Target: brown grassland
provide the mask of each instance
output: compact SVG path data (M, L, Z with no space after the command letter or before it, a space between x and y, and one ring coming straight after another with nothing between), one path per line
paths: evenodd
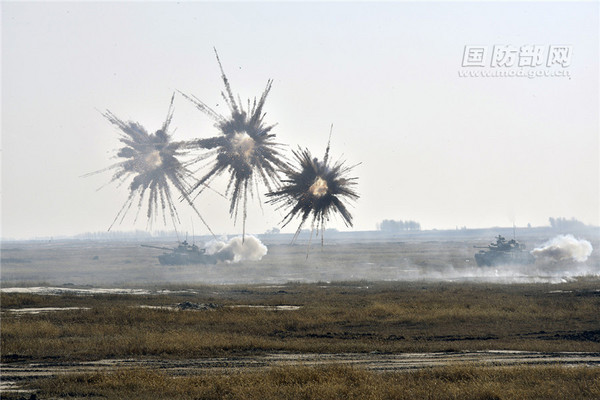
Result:
M72 295L2 294L1 354L3 363L63 363L109 359L200 359L210 357L251 357L273 353L366 353L445 352L487 350L521 350L545 352L600 352L600 281L595 277L561 284L516 284L408 282L380 283L365 282L304 284L294 283L277 286L170 286L168 294L136 295ZM413 371L375 372L346 365L332 364L323 366L283 366L264 370L206 371L180 376L146 368L136 368L69 374L29 380L24 385L36 391L38 398L84 398L280 399L295 398L316 399L339 398L394 399L448 398L457 399L527 399L600 398L600 371L599 367L529 366L446 366ZM170 308L145 308L140 306L174 306L185 301L218 305L210 310L174 310ZM34 307L79 307L86 308L36 314L21 314L7 310ZM300 307L294 311L232 306L274 306L291 305Z
M558 351L600 351L600 324L598 317L600 298L597 280L557 285L530 284L524 285L437 283L291 284L280 287L200 287L194 292L164 295L74 295L46 296L30 294L1 294L1 309L28 307L89 307L85 309L28 315L5 313L2 319L2 360L19 358L33 360L51 359L64 361L147 356L176 358L245 355L276 351L330 353L355 352L418 352L505 349L551 352ZM216 310L177 312L166 309L142 308L138 306L170 306L184 301L218 304ZM274 311L259 308L235 307L240 305L280 306L285 305L301 306L297 311Z
M123 370L107 373L96 373L61 376L37 382L44 397L53 398L67 398L188 399L257 399L263 400L300 399L475 399L483 400L512 399L597 399L600 395L600 375L597 369L584 368L538 367L442 367L410 372L378 373L340 365L332 365L321 367L301 367L272 368L266 372L242 372L211 374L192 376L169 376L158 371L142 370Z

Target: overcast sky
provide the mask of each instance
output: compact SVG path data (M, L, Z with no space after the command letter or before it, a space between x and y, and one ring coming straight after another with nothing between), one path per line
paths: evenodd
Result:
M128 196L127 184L102 186L112 178L110 172L85 178L80 176L109 166L119 146L118 131L101 114L108 109L121 119L136 121L154 133L163 123L173 91L193 94L224 115L228 111L220 96L223 86L214 53L216 47L234 92L244 100L261 95L269 78L275 81L265 106L265 123L274 124L277 140L295 150L299 145L322 157L332 123L332 158L361 164L353 170L361 197L351 208L357 230L373 230L382 219L416 220L426 229L437 228L548 225L548 217L574 217L588 224L599 225L599 119L598 2L578 3L439 3L425 2L241 3L219 2L46 3L2 2L2 238L17 238L66 235L106 230ZM174 141L215 136L213 121L180 95L175 96ZM206 192L195 203L216 233L241 233L241 223L234 225L228 214L228 201ZM249 205L247 232L261 233L278 225L285 214L256 198ZM177 204L183 222L177 229L207 233L185 203ZM146 219L129 214L116 230L146 229ZM533 78L515 76L475 77L475 73L552 74ZM327 227L347 229L340 218L333 218ZM223 192L227 183L221 179L212 186ZM157 221L152 229L173 229ZM294 222L285 229L293 232Z

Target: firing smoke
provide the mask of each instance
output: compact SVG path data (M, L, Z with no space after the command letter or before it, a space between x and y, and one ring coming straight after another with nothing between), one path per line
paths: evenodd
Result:
M206 243L206 253L210 255L215 255L219 261L224 261L228 263L236 263L242 261L257 261L267 254L268 249L259 239L251 235L245 235L245 238L238 236L233 238L228 241L214 240Z
M530 252L537 258L548 258L557 261L573 260L579 262L585 262L592 252L593 248L589 241L582 239L576 239L573 235L570 234L566 235L559 235L543 244L542 246L534 249Z

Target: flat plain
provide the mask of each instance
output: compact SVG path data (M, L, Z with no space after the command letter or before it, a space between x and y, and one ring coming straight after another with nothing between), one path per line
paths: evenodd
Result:
M162 251L144 248L137 243L89 242L32 243L16 242L3 244L1 315L2 398L85 398L391 398L474 398L485 399L524 398L600 398L600 284L598 255L596 249L585 263L544 261L531 266L480 268L473 264L473 246L486 244L485 239L430 240L403 238L393 241L326 241L324 247L313 245L308 255L306 244L267 243L270 252L260 261L204 266L160 266L155 258ZM543 242L545 238L527 238L529 249Z

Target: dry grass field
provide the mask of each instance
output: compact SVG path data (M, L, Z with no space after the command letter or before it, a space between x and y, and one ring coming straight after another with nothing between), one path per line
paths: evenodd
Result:
M583 281L557 285L543 284L508 285L498 284L430 283L289 284L273 287L243 286L181 288L170 286L171 294L131 295L70 295L2 294L2 310L29 307L77 307L84 308L34 314L27 314L4 311L2 321L2 356L4 360L17 359L40 360L49 359L69 361L146 356L180 358L243 355L276 351L330 353L355 352L420 352L504 349L552 352L561 351L600 351L600 331L598 312L600 305L599 281ZM197 304L215 304L215 309L180 311L160 307L173 306L186 301ZM294 311L245 306L298 306Z
M149 360L134 367L72 373L25 380L22 384L38 393L40 398L283 398L591 398L600 396L600 371L597 360L592 368L584 362L567 368L556 362L526 366L472 365L467 364L378 372L338 362L302 366L302 362L259 370L252 368L227 368L226 360L253 360L269 354L389 354L499 350L518 350L548 353L577 352L600 354L600 328L598 320L600 305L600 281L595 278L561 284L524 284L520 285L455 283L343 283L291 284L272 286L169 286L169 293L140 295L117 295L113 294L73 295L2 294L2 361L5 366L47 364L49 369L63 365L109 359ZM197 360L221 358L226 367L213 370L188 368L184 371L153 369L150 360ZM209 305L204 309L183 310L176 306L186 302ZM56 307L59 311L20 313L11 310Z
M1 253L12 262L2 266L2 287L60 285L61 290L17 293L4 290L0 297L2 378L24 392L2 390L1 398L46 398L317 399L357 398L374 399L600 399L600 280L596 275L566 279L562 275L569 265L535 265L528 271L481 270L471 265L472 243L458 242L342 244L315 249L306 261L306 247L272 245L264 261L203 267L163 267L145 253L136 258L137 245L114 245L108 248L72 246L58 250L23 246ZM443 355L485 354L486 360L432 364L389 364L392 357L436 353L444 360L457 359ZM490 358L497 351L539 352L542 358L529 364ZM96 291L98 285L139 289L128 294ZM329 361L303 363L315 355L333 355ZM262 273L261 283L245 282ZM400 280L399 275L414 271L410 279ZM371 360L364 364L349 362L362 358ZM586 267L598 268L596 257ZM275 358L292 362L267 363Z
M600 375L597 369L583 368L539 367L444 367L410 372L392 373L376 373L341 365L331 365L323 367L299 367L276 368L263 372L240 372L184 376L170 376L159 371L141 370L123 370L107 373L76 374L41 380L37 384L45 398L84 398L89 399L112 398L143 399L263 399L267 400L296 399L463 399L493 400L498 399L526 400L531 399L597 399L600 394Z

